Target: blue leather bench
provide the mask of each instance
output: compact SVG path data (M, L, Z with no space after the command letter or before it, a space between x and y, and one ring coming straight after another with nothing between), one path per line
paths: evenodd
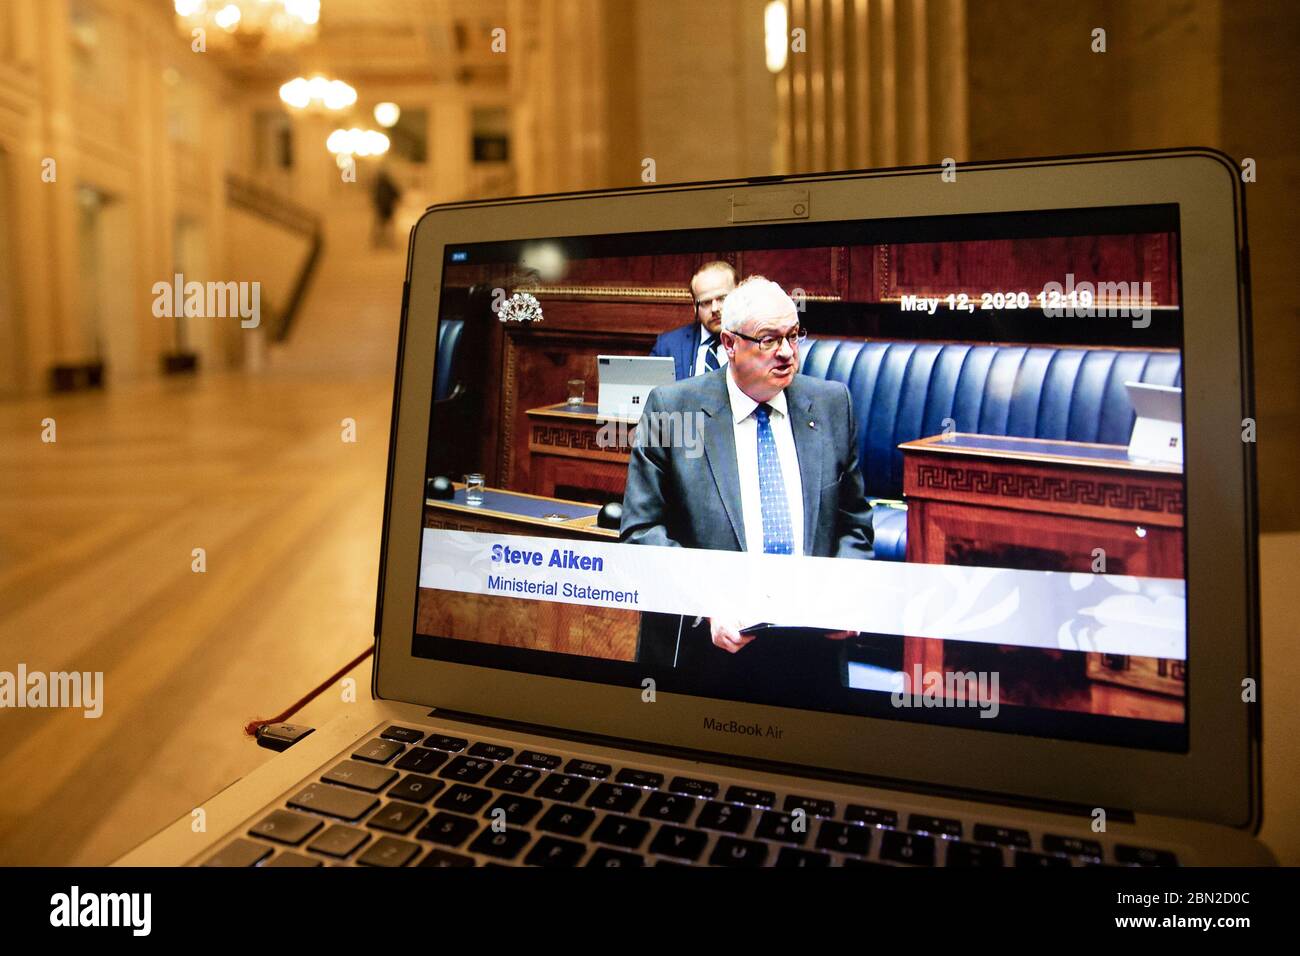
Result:
M465 321L461 319L447 319L440 322L438 328L435 361L434 400L439 401L453 397L460 389L460 380L461 364L458 360L461 350L460 346L464 333Z
M902 456L898 444L942 432L944 418L953 418L957 432L1127 445L1136 416L1124 388L1124 381L1181 386L1181 356L1175 351L1135 351L1100 348L943 344L901 341L856 341L822 338L808 340L801 353L802 373L844 383L852 393L861 465L868 498L902 499ZM904 561L906 550L906 514L902 509L879 503L873 509L876 557Z

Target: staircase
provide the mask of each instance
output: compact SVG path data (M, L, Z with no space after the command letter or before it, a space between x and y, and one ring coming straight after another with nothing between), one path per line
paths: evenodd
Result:
M268 346L268 371L355 376L392 375L395 363L406 252L406 236L395 227L392 248L374 249L371 245L372 212L366 194L360 192L331 206L324 218L325 236L324 253L286 341Z

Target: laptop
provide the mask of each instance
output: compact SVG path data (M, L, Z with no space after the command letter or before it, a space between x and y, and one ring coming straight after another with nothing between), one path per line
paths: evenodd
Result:
M1182 388L1125 381L1125 388L1136 415L1132 436L1129 443L1129 454L1133 459L1165 462L1182 467L1183 461Z
M779 177L448 204L430 208L410 234L377 600L373 694L207 802L205 833L186 815L120 860L125 865L600 866L1125 866L1271 863L1255 836L1261 821L1259 709L1241 689L1259 670L1253 446L1240 440L1252 397L1241 190L1232 160L1208 149L968 164L949 183L937 167ZM736 325L741 364L795 349L800 367L764 428L789 428L795 442L805 535L793 554L743 547L743 493L731 409L725 370L655 389L647 399L671 429L638 447L599 445L577 430L543 434L544 411L583 362L612 351L649 353L657 336L695 320L683 293L695 268L723 258L742 280L761 274L791 296L807 340L776 322L766 354L759 325ZM506 418L469 451L489 483L521 498L520 513L442 522L425 493L430 448L446 430L434 398L439 322L494 322L496 368L482 371L478 413ZM1141 468L1125 454L1135 414L1125 381L1183 387L1189 439L1184 468ZM465 293L485 276L501 288L526 287L547 307L545 323L507 329ZM1083 283L1151 283L1151 314L1140 323L1096 308ZM718 657L712 635L728 614L784 625ZM547 244L578 280L518 280L523 252ZM587 501L592 520L553 529L536 519L544 499ZM651 653L655 621L695 641L667 662ZM623 500L621 523L597 522L598 504ZM902 500L907 507L864 512L858 497ZM693 548L706 534L735 535L730 547ZM683 492L669 475L718 475Z
M598 369L598 415L605 417L621 417L635 420L640 418L646 399L653 388L672 383L675 377L674 360L670 357L612 355L601 355L597 357Z

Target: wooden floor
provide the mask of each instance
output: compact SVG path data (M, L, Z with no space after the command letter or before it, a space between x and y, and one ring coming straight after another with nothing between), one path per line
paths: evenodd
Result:
M104 712L97 721L72 711L6 709L0 718L0 864L106 863L273 755L240 735L245 721L281 710L369 645L371 634L389 424L391 377L344 379L274 376L155 384L91 394L0 403L0 669L104 671ZM41 443L41 419L56 419L57 442ZM341 441L343 418L356 419L356 443ZM206 549L206 573L191 570L194 548ZM331 698L308 713L326 716L343 703ZM369 694L369 665L357 675L359 695Z

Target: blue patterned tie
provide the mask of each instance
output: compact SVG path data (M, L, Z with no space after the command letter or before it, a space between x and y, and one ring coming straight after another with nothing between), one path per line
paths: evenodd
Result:
M712 335L706 339L705 344L706 349L704 358L705 372L717 371L721 366L716 350L719 343L719 337L716 335Z
M754 414L757 421L757 458L763 534L763 552L775 554L793 554L791 517L778 453L770 421L770 405L761 404L756 407Z

